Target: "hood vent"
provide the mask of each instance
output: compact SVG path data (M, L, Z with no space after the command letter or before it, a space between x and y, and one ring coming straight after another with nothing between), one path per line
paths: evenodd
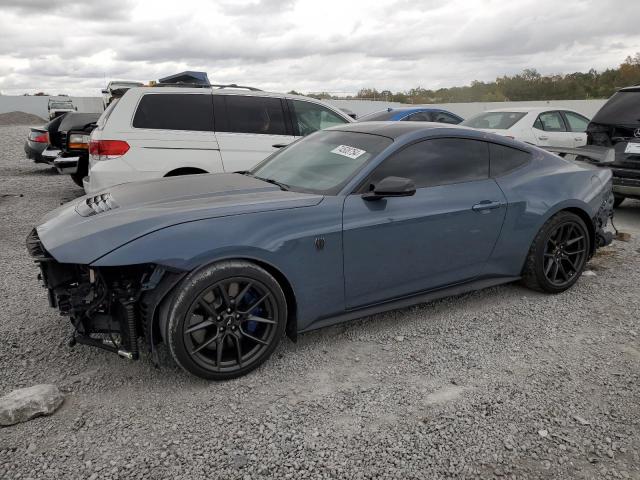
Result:
M86 217L109 211L119 207L110 193L105 193L88 198L77 206L76 210L81 216Z

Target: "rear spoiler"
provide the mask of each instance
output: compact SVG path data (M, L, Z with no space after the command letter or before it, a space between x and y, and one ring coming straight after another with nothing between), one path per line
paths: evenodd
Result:
M574 148L564 147L541 147L546 150L561 156L571 155L575 156L575 160L582 161L586 161L590 163L603 166L607 166L615 161L615 152L614 148L601 146L589 145Z

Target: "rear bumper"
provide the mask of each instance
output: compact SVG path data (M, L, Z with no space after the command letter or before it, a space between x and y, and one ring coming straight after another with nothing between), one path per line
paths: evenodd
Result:
M60 150L54 148L48 147L42 152L41 158L42 157L43 162L53 166L55 161L58 157L61 152Z
M41 143L31 142L27 140L24 145L24 150L27 158L32 160L36 163L46 163L42 157L42 153L45 149L46 145Z
M620 169L613 169L613 192L618 195L628 197L640 198L640 170Z
M80 157L58 157L53 161L53 165L60 174L74 174L77 172L80 159Z

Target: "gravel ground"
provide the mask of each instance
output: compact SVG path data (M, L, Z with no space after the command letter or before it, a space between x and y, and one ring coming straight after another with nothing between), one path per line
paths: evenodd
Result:
M68 348L69 323L47 306L45 291L36 281L36 268L25 252L24 238L43 213L82 193L69 179L25 159L22 149L27 127L0 127L0 297L0 395L38 383L56 383L67 395L62 408L54 414L0 430L0 478L87 478L91 479L142 478L396 478L400 479L475 478L640 478L640 261L637 234L602 251L588 266L594 275L584 276L571 291L554 296L535 293L517 285L504 286L376 316L301 336L297 344L285 340L268 363L247 377L223 383L208 383L183 373L163 354L163 367L156 371L147 357L133 363L88 347ZM640 217L640 204L630 202L625 214Z

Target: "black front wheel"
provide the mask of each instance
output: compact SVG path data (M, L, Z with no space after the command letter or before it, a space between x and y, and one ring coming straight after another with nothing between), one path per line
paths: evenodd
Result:
M550 218L539 231L530 249L523 272L523 282L530 288L551 293L557 293L567 290L576 282L582 273L589 257L590 247L590 237L584 221L574 213L563 211Z
M267 360L281 340L286 327L287 307L285 296L277 281L265 270L249 262L229 261L208 266L189 275L176 289L172 297L167 315L165 338L174 359L185 370L195 375L206 379L221 380L235 378L246 374Z

